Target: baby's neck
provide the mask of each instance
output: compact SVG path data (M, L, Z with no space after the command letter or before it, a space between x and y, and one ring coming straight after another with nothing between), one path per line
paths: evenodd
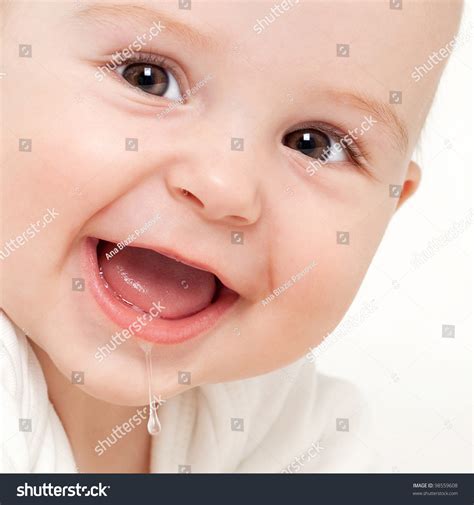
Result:
M43 370L48 388L49 398L59 417L68 437L78 469L82 473L149 473L151 438L148 434L145 421L126 434L121 428L128 419L137 414L137 407L118 406L98 400L83 392L80 387L74 385L68 380L59 371L45 352L30 341Z

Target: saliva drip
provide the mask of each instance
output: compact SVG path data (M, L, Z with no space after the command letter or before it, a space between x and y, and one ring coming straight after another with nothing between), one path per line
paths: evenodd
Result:
M158 435L161 431L161 424L159 420L157 412L159 407L159 402L155 398L153 394L152 387L152 344L145 342L140 342L140 346L143 350L145 354L146 365L147 373L148 387L149 405L149 417L147 425L147 428L150 435Z

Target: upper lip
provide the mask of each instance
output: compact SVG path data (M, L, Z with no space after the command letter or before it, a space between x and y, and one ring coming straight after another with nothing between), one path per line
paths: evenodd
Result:
M228 278L219 270L201 261L185 257L174 250L166 247L152 245L136 241L126 247L134 247L145 248L184 264L197 269L209 272L215 275L223 285L238 293L237 289L232 281ZM118 243L114 241L109 241L112 243ZM100 240L109 240L97 238Z

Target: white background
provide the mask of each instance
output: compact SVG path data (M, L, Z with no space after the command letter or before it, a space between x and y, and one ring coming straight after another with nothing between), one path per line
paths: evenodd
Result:
M413 257L427 248L431 240L436 239L452 228L454 222L465 219L472 210L472 151L474 144L472 121L472 17L466 4L460 32L470 34L470 40L454 50L444 75L414 158L422 166L423 178L418 193L396 214L359 292L346 317L338 327L341 337L333 340L316 356L319 369L326 373L346 378L357 385L363 392L374 421L370 438L353 435L380 460L379 472L472 472L472 369L473 357L472 334L472 226L437 250L428 261L415 269L413 265ZM455 338L442 338L442 324L455 324ZM372 314L361 318L361 308L374 299L377 308ZM351 317L357 317L356 322L349 324Z

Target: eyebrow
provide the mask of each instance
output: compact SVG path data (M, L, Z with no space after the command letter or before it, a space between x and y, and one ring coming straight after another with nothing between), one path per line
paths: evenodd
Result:
M387 129L391 135L395 143L403 153L407 150L409 142L408 129L405 123L395 111L393 106L378 100L364 93L349 91L330 91L327 93L329 98L344 105L348 105L356 108L374 117L376 121L387 127Z
M154 8L131 4L113 4L93 3L76 11L73 17L101 24L108 23L117 25L125 18L138 22L145 25L157 20L163 23L166 32L172 33L180 37L191 47L197 47L204 50L215 49L222 47L222 43L218 43L215 34L201 32L174 18ZM378 122L386 126L396 144L404 153L407 149L409 140L407 126L389 104L375 99L364 93L349 91L340 91L334 90L327 92L328 98L344 105L349 105L374 116Z
M95 22L99 24L107 23L116 24L121 22L124 18L144 24L150 24L154 21L161 21L165 29L164 32L172 33L180 37L192 47L198 47L202 49L209 49L218 47L216 40L209 34L201 32L176 19L171 16L151 7L129 4L108 4L96 3L94 4L89 4L85 7L76 11L73 17L83 20Z

